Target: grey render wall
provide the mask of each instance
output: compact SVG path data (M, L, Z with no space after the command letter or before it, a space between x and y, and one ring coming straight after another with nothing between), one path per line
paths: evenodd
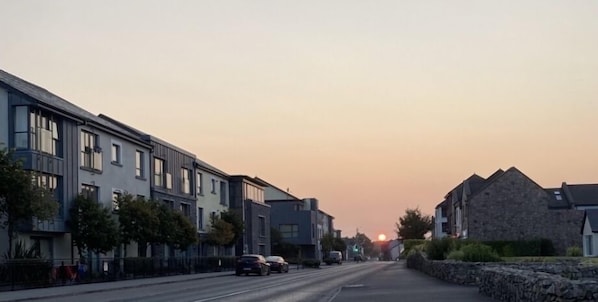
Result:
M203 209L203 215L202 219L203 225L203 229L199 230L201 233L205 233L209 226L210 220L209 222L210 213L214 212L219 213L228 210L230 201L229 198L229 187L227 178L212 172L207 169L196 168L196 173L202 173L202 182L201 186L203 192L197 192L197 207ZM226 184L224 192L221 191L220 185L217 186L217 191L212 193L209 189L209 185L212 179L215 179L218 184L221 182L225 182ZM221 204L221 195L225 194L226 204ZM197 177L194 179L197 181ZM196 186L197 189L197 182Z
M116 136L96 127L88 125L80 126L79 132L84 130L93 133L98 136L98 144L102 151L102 169L101 173L87 169L81 167L81 156L77 156L80 168L79 175L79 183L84 184L93 185L99 187L99 200L106 208L112 208L112 195L113 191L117 191L123 194L142 195L149 199L150 195L150 184L148 175L149 171L149 161L150 149L142 144L136 144L128 140ZM143 164L145 174L145 178L136 178L136 150L144 151L145 159ZM112 143L118 143L121 147L121 166L111 162L111 149Z
M8 146L8 95L7 91L0 87L0 148L7 148Z
M581 238L580 233L583 216L583 211L573 210L554 210L548 209L548 197L546 192L534 182L516 169L510 169L468 201L468 226L469 238L479 240L523 240L539 238L546 238L552 240L558 254L564 254L568 246L581 246Z

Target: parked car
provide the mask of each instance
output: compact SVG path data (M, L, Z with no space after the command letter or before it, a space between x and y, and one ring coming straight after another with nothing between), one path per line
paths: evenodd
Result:
M289 271L289 266L288 262L286 262L284 258L280 256L267 256L266 259L267 263L270 264L270 270L272 271L276 271L280 273L284 273L282 272L288 273Z
M266 275L270 275L271 270L270 269L270 264L268 264L264 256L257 254L243 254L237 261L236 266L236 270L235 274L238 276L242 274L249 275L247 274L254 273L262 276Z
M324 260L324 262L328 265L332 265L330 264L335 263L341 265L342 263L342 252L338 251L330 251L327 255L327 256Z

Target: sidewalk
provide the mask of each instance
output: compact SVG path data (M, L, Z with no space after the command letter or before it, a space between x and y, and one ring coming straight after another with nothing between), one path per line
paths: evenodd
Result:
M9 301L24 301L37 300L63 296L72 296L86 293L90 293L118 289L132 288L141 287L159 284L163 284L202 279L234 275L234 271L229 271L225 272L221 272L205 273L182 275L162 277L137 279L120 281L93 283L77 285L73 285L59 286L43 288L13 291L0 292L0 302Z

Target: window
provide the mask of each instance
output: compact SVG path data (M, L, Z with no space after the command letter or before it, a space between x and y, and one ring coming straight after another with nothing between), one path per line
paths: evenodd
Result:
M258 251L260 255L265 255L266 253L265 245L263 244L259 244L258 247Z
M102 171L102 151L98 144L98 136L90 132L85 131L81 130L81 167Z
M114 164L122 164L122 149L120 144L118 143L113 142L111 148L111 162Z
M203 212L203 208L199 207L198 207L197 216L197 225L199 230L203 230L204 229L204 225L203 220L204 222Z
M245 198L243 199L249 199L258 202L264 202L264 194L263 189L247 183L244 183L244 190Z
M174 201L172 200L164 200L164 202L170 209L174 209Z
M211 193L215 194L217 193L216 190L216 180L212 178L211 181Z
M118 204L119 200L121 197L122 196L122 192L119 190L113 190L112 197L112 208L114 211L118 211L119 207Z
M198 172L197 171L196 178L196 186L197 194L199 195L203 195L203 191L202 187L203 177L202 173Z
M144 168L144 152L137 150L136 153L136 177L140 178L144 178L145 177Z
M586 240L586 247L587 255L585 256L592 256L594 255L593 250L593 243L592 236L594 235L587 235L585 236Z
M164 172L165 167L165 163L163 159L158 158L154 158L154 182L155 186L160 187L165 187L165 181L164 183L165 174L165 170Z
M281 234L282 238L298 238L299 236L299 230L298 225L294 224L283 224L279 225L279 230Z
M261 216L258 217L259 221L259 235L262 236L266 236L266 224L265 217Z
M225 206L228 205L227 198L227 193L226 195L227 190L227 186L226 182L220 181L220 204Z
M190 217L191 213L190 204L182 203L181 203L179 207L180 212L187 217Z
M26 106L16 106L14 113L14 144L16 149L28 149L40 151L51 155L60 156L59 132L59 126L53 115L38 109L30 109Z
M93 201L97 202L99 199L98 191L98 187L92 185L82 184L81 189L81 194L85 197Z
M191 194L191 179L190 181L191 175L191 170L185 168L181 168L181 189L182 193L187 194Z

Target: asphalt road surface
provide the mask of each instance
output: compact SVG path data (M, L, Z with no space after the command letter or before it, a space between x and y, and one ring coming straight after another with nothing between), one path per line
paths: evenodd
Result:
M156 284L133 288L116 289L44 299L44 301L69 302L102 301L142 301L146 302L161 301L202 302L215 301L269 301L292 302L298 301L323 302L360 301L493 301L477 293L477 288L454 285L439 281L415 271L404 268L404 263L390 262L367 262L363 263L344 263L340 265L324 266L320 269L293 269L288 273L273 273L269 276L237 276L233 274L215 278L198 279L164 284Z

